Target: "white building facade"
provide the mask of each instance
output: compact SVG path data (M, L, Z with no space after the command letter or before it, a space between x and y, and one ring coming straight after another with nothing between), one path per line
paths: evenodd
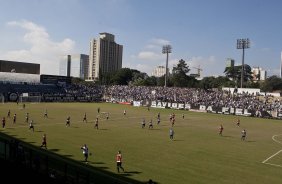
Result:
M253 75L252 73L253 79L255 81L262 81L266 80L267 76L267 74L266 70L261 69L263 68L258 67L253 67L252 70Z
M88 80L97 80L102 76L107 73L112 72L119 70L122 66L122 62L123 46L116 43L114 35L113 35L109 33L100 33L98 39L92 39L90 42L89 66L88 69Z
M154 70L153 69L152 76L159 77L161 77L165 75L166 73L165 66L157 66ZM169 70L168 73L169 75Z

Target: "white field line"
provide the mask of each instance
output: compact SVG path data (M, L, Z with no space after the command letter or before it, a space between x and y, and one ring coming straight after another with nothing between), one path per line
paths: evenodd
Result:
M263 163L265 164L273 166L280 167L282 168L282 165L275 164L269 163Z
M282 134L278 134L280 135L274 135L272 136L272 140L280 144L282 144L281 142L275 139L275 137L280 136L282 135Z
M282 167L282 165L277 164L267 163L266 162L277 155L281 152L282 152L282 150L279 150L279 151L269 157L262 162L264 164L266 164L278 167ZM279 144L282 144L282 142L279 141L275 139L275 137L280 136L282 136L282 134L277 134L279 135L274 135L272 136L272 140Z
M280 153L281 151L282 153L282 150L281 150L276 153L272 155L262 162L263 163L267 162L269 160Z

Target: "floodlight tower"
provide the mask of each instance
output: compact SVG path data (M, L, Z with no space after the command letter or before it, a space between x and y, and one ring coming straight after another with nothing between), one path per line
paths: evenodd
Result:
M168 56L170 52L171 54L171 48L172 50L171 45L164 45L162 49L162 53L165 54L166 54L167 58L166 56L166 66L165 71L166 69L165 73L166 71L165 76L165 87L167 87L168 73Z
M282 78L282 53L281 51L281 56L280 69L280 78Z
M242 59L242 63L241 76L241 88L243 88L243 84L244 72L244 61L245 49L250 48L250 41L247 37L247 39L237 39L237 49L243 49Z

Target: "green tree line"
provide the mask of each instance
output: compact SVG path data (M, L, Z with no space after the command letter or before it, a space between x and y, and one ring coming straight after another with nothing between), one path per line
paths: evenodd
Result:
M193 76L189 74L190 69L186 62L181 58L176 66L173 67L172 72L168 77L167 82L167 87L181 87L200 88L207 89L227 87L240 87L241 76L242 66L226 67L224 71L225 76L221 76L215 77L211 76L202 78L201 80L198 80ZM99 80L95 83L103 85L123 85L146 86L164 86L165 82L165 77L163 76L161 77L149 76L145 73L139 71L135 69L126 68L122 68L115 72L105 74L100 76ZM245 64L244 69L243 88L260 88L262 91L267 92L279 91L282 90L282 79L276 76L272 76L268 78L264 81L254 81L252 73L250 66ZM78 79L73 79L73 83L86 83ZM259 75L255 77L259 78Z

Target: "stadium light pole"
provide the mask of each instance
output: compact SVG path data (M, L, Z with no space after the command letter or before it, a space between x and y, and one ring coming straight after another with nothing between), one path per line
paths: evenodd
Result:
M244 72L244 61L245 49L250 48L250 41L247 37L246 39L237 39L237 49L242 49L243 51L242 58L242 62L241 77L241 88L243 88L243 84Z
M165 87L167 87L168 73L168 56L170 52L171 54L171 48L172 50L171 45L164 45L162 49L162 53L165 54L166 54L167 58L166 56L166 66L165 71L166 69L165 74Z

